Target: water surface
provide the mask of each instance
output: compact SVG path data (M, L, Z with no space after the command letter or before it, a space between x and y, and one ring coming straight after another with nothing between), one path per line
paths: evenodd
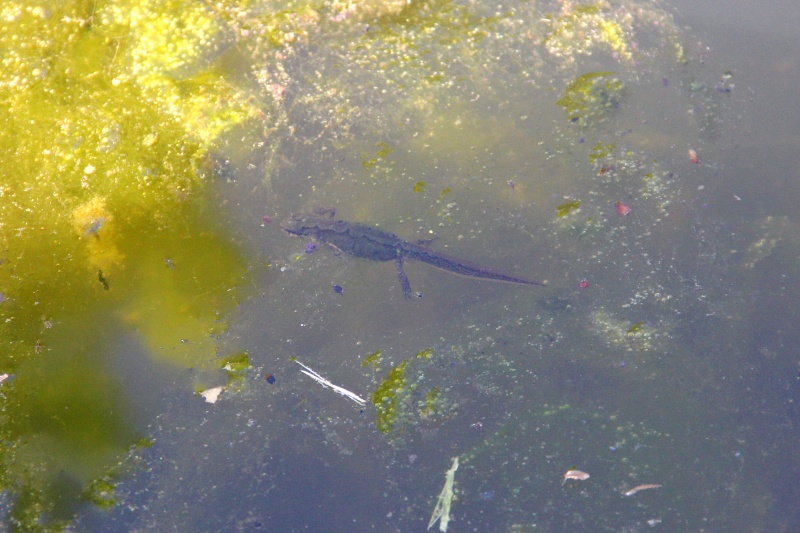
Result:
M798 128L790 89L798 80L791 8L712 8L643 2L390 2L358 5L304 2L214 4L175 1L163 6L145 2L73 3L52 12L4 4L7 24L49 36L35 53L13 49L33 78L4 73L2 90L20 95L7 113L18 127L2 139L18 152L1 164L36 161L2 187L4 254L0 279L5 327L3 451L5 520L20 529L254 531L424 531L454 457L458 457L450 531L791 531L795 526L797 360L794 354L797 186L792 179ZM405 266L417 299L405 301L392 264L361 260L287 236L278 227L282 218L331 207L339 218L370 224L454 256L521 277L547 280L547 287L530 287L458 277L416 262ZM368 401L362 406L310 380L296 360ZM198 393L224 386L215 404ZM589 474L586 480L563 479L576 468ZM58 103L57 117L38 110Z

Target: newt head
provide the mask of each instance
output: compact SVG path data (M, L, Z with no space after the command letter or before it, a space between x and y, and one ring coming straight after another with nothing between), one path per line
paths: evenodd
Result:
M281 228L290 235L301 236L305 236L317 238L322 231L331 230L337 231L345 223L333 219L329 217L321 217L317 215L303 215L293 214L290 219L286 220L281 224Z
M306 223L306 218L295 214L289 219L284 221L280 224L280 228L291 235L296 235L301 236L310 234L310 228Z

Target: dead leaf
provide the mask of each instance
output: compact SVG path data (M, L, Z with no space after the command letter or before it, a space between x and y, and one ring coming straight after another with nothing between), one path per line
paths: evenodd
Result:
M201 392L200 394L204 399L208 403L214 404L218 399L221 393L224 389L224 387L220 386L218 387L211 388Z
M583 471L579 470L568 470L564 475L564 483L568 480L575 480L582 481L586 480L590 478L589 474Z
M642 490L655 489L663 486L660 484L643 484L635 487L625 492L623 496L631 496Z

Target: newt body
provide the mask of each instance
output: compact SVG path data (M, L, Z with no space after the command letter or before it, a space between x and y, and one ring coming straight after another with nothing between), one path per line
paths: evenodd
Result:
M476 278L530 285L545 285L540 282L507 275L430 249L424 246L406 241L391 233L367 225L317 216L294 217L281 226L289 234L310 237L320 242L326 243L352 256L378 261L395 261L399 280L406 298L411 298L411 287L403 268L404 259L420 261L449 272Z

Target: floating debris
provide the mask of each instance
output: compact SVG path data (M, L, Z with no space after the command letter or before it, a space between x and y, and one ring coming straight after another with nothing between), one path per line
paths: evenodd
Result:
M661 488L663 486L660 484L643 484L635 487L625 492L624 496L628 497L633 495L640 491L645 490Z
M644 321L640 321L635 323L626 331L626 334L631 335L641 332L643 330L643 326L647 323Z
M564 479L562 485L568 480L573 480L582 481L586 480L590 478L589 474L583 471L579 470L568 470L564 475Z
M565 217L580 208L581 202L580 200L573 200L560 204L557 208L557 217L561 218Z
M457 455L453 460L451 468L446 472L445 477L446 481L438 499L427 528L429 530L439 520L439 532L446 532L450 518L450 510L453 497L454 474L459 465L459 459Z
M631 207L627 205L620 201L618 201L615 205L616 212L623 216L627 215L632 211Z
M99 282L103 285L104 290L109 290L109 284L106 277L104 275L102 270L98 270L98 278Z
M699 157L698 153L694 150L693 149L689 149L688 151L688 155L690 160L693 164L698 164L699 162Z
M2 373L4 374L0 374L0 383L1 383L11 376L7 373Z
M218 399L221 393L225 388L221 386L217 386L219 387L210 388L199 393L204 399L208 403L214 404Z
M88 236L93 235L99 238L99 231L103 225L106 221L106 217L99 217L90 221L84 233L84 237Z
M305 365L295 359L295 362L305 369L300 371L312 378L323 386L323 387L330 388L339 394L348 398L362 406L366 404L366 400L350 391L332 383Z

